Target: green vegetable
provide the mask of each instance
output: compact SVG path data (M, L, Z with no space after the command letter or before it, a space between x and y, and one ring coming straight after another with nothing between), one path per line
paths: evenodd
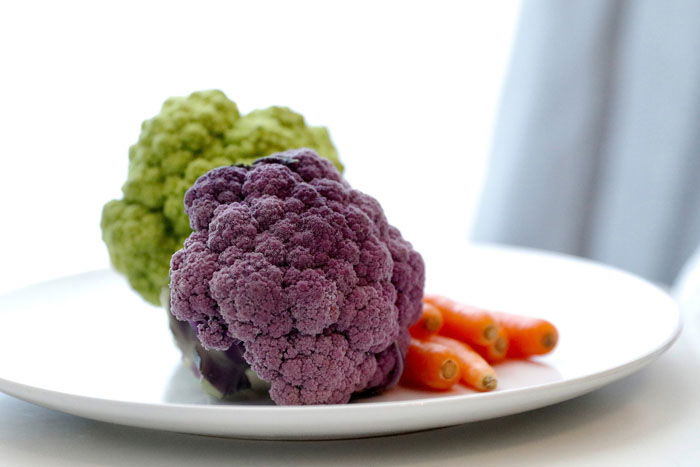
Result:
M127 277L132 287L151 303L160 305L160 290L168 284L168 273L171 255L181 247L192 230L184 210L183 200L185 192L199 176L214 168L235 164L248 164L260 157L294 148L309 147L331 161L339 170L343 169L326 128L308 126L302 116L285 107L273 107L254 111L242 116L235 103L219 90L194 92L190 96L169 98L163 105L160 114L144 122L138 142L130 148L128 177L122 189L124 198L108 202L103 208L101 224L103 239L107 245L113 266Z

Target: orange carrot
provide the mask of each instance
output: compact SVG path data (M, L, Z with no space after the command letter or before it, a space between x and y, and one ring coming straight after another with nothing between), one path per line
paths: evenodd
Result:
M509 347L507 353L507 357L512 358L526 358L533 355L540 355L548 353L553 350L557 343L558 339L558 332L555 326L546 320L500 312L492 312L494 317L507 333L509 340Z
M453 351L442 345L411 338L405 361L404 372L402 376L402 383L436 390L448 390L460 379L460 369L457 357Z
M424 302L428 303L436 307L442 312L444 323L440 333L446 336L451 337L469 344L487 345L496 340L498 333L498 327L494 319L488 311L462 304L445 297L434 295L429 295L424 298Z
M418 321L409 328L409 331L413 337L420 339L424 339L439 332L443 325L443 317L441 312L434 306L425 302L422 309L422 313Z
M467 344L448 337L440 336L432 336L427 341L443 345L451 350L457 355L461 373L461 382L479 391L488 391L496 389L497 385L496 371L477 353Z
M489 363L493 364L502 362L506 357L509 346L509 339L505 330L502 326L498 326L498 336L495 341L485 346L479 345L474 345L471 347Z

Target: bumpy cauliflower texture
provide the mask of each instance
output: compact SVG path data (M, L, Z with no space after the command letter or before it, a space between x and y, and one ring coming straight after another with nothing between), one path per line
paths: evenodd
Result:
M377 200L351 188L331 164L306 148L282 153L258 160L250 167L221 167L204 174L186 194L185 205L193 232L171 260L171 313L194 326L204 347L223 350L242 341L247 361L261 379L271 382L270 397L279 404L315 404L346 403L353 394L379 390L394 384L401 374L409 327L420 315L425 270L421 256L401 236L397 229L389 225Z
M330 160L342 171L342 167L325 128L307 126L302 116L284 107L271 107L241 116L235 104L219 91L194 92L188 97L171 98L165 102L159 115L143 123L139 141L130 148L128 178L123 187L123 199L110 201L103 209L101 228L114 267L127 276L131 285L149 302L159 304L160 290L168 284L168 269L171 256L183 243L191 231L183 206L184 193L198 177L213 168L239 163L249 163L258 158L275 152L302 147L311 147Z

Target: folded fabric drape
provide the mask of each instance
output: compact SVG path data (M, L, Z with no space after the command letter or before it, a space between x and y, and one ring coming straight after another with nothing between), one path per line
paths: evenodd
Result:
M670 283L700 241L700 2L685 0L664 1L554 0L525 0L519 29L497 123L491 163L473 233L474 240L508 243L554 250L596 259L631 271L660 282Z

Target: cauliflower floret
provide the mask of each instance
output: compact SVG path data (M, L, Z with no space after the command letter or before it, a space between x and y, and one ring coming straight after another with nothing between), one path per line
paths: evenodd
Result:
M347 402L353 394L381 390L396 383L409 339L407 329L420 315L424 281L423 259L388 221L376 200L350 187L333 165L307 148L264 157L249 167L221 167L200 177L184 198L193 233L171 260L171 311L178 319L189 322L206 348L225 350L235 342L243 342L246 360L261 379L271 382L270 397L279 404L326 404Z
M171 256L183 243L191 231L183 206L183 195L199 176L214 168L234 164L248 164L259 157L283 150L302 147L311 147L333 162L338 169L343 170L326 128L308 126L302 116L285 107L271 107L241 116L236 105L220 91L193 92L189 97L174 97L165 102L159 115L144 122L138 142L130 148L128 178L123 187L123 198L111 201L104 206L101 223L103 239L107 245L112 263L117 270L126 275L132 287L151 303L159 304L160 290L168 284L168 268Z

